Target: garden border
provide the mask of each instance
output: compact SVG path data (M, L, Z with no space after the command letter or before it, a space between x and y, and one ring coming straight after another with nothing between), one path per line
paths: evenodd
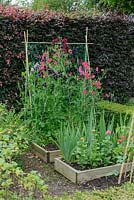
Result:
M61 157L57 158L55 158L55 170L66 177L68 179L72 182L77 184L86 182L87 181L93 180L97 178L99 178L110 175L111 173L111 176L113 171L114 173L114 171L119 173L122 164L118 164L110 166L97 168L93 169L86 170L80 171L82 170L77 170L72 167L63 161L62 162ZM124 167L123 172L127 172L131 170L132 163L131 162L129 163L125 163Z
M36 143L32 143L31 146L33 151L39 158L47 163L51 163L55 161L54 160L55 158L60 156L61 155L61 151L60 150L56 150L48 151L43 148L37 144Z

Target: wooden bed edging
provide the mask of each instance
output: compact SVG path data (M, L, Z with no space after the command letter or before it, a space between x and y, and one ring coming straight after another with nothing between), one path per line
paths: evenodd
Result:
M54 160L55 158L60 156L61 155L61 151L59 150L48 151L43 148L37 144L36 143L32 143L31 146L33 151L39 158L47 163L51 163L55 161Z
M66 163L61 160L61 158L55 158L55 170L63 175L67 178L74 183L79 184L79 183L83 183L87 181L93 180L94 179L99 178L110 175L111 173L116 171L117 172L119 173L121 166L121 164L112 165L112 166L103 167L92 169L80 171L81 170L77 170L70 166ZM127 172L130 171L132 164L133 163L126 163L124 166L124 172L127 171Z

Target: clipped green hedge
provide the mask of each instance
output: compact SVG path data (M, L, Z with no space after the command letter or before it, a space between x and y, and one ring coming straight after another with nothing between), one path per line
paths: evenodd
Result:
M134 106L130 106L124 105L117 103L106 101L101 101L96 103L98 107L102 109L106 109L106 110L118 113L133 114L134 112Z
M15 106L19 97L18 82L21 82L21 72L24 71L25 51L23 42L24 40L24 31L29 30L29 41L52 41L53 38L59 36L68 38L68 42L85 42L85 30L87 26L89 30L89 42L94 43L89 45L89 49L91 64L94 67L99 66L100 69L109 69L106 79L104 81L104 93L113 93L113 100L117 102L123 102L127 101L129 97L134 96L133 86L134 87L133 77L134 55L134 21L130 18L126 16L110 15L104 15L97 17L89 17L84 14L71 16L69 17L59 13L46 11L35 12L22 10L12 7L8 7L4 8L0 5L0 101L8 103L9 107ZM75 53L77 54L81 47L75 46L77 47L73 47Z

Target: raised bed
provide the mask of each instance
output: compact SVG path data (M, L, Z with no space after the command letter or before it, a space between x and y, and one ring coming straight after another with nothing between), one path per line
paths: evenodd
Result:
M74 183L79 184L79 183L83 183L87 181L93 180L94 179L99 178L110 175L111 174L115 172L119 172L121 167L121 164L118 164L110 166L93 169L85 170L82 171L74 169L74 168L67 164L59 158L55 158L55 170L63 175L67 178ZM124 165L124 172L126 171L130 171L132 164L133 163L129 163Z
M35 143L32 143L32 146L31 144L33 152L42 160L46 162L47 163L55 162L54 161L55 158L60 156L61 155L61 151L59 150L54 150L50 151L46 150L40 146Z

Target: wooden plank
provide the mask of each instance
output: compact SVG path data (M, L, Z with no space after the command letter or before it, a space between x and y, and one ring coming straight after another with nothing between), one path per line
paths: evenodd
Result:
M81 183L84 182L98 178L110 175L111 174L112 176L112 173L117 172L119 173L121 166L121 164L117 165L110 166L99 168L88 170L82 171L78 171L77 174L77 183ZM125 164L124 171L125 173L125 168L128 172L129 170L130 172L131 166L133 164L129 163L127 168L126 169L127 164Z
M93 169L86 170L80 171L75 169L67 164L60 159L62 158L55 158L55 170L62 174L63 175L74 183L79 184L77 183L82 183L88 181L98 178L105 177L103 176L108 176L113 173L118 172L118 174L121 168L121 164L114 165L110 166L104 167ZM124 165L124 171L122 172L129 171L130 171L132 164L133 163L129 163Z
M61 162L60 158L55 158L55 162L54 167L55 165L55 170L62 174L63 175L67 178L74 183L76 183L76 173L77 171L62 161Z
M54 162L54 159L60 156L61 155L61 151L60 150L57 150L53 151L48 151L49 157L48 155L49 159L49 162Z
M41 147L35 143L32 143L32 149L37 156L44 161L48 163L50 162L54 162L54 160L55 158L60 156L61 155L61 151L60 150L48 151Z
M34 143L32 143L32 149L37 156L41 159L46 162L48 162L48 153L45 149Z

